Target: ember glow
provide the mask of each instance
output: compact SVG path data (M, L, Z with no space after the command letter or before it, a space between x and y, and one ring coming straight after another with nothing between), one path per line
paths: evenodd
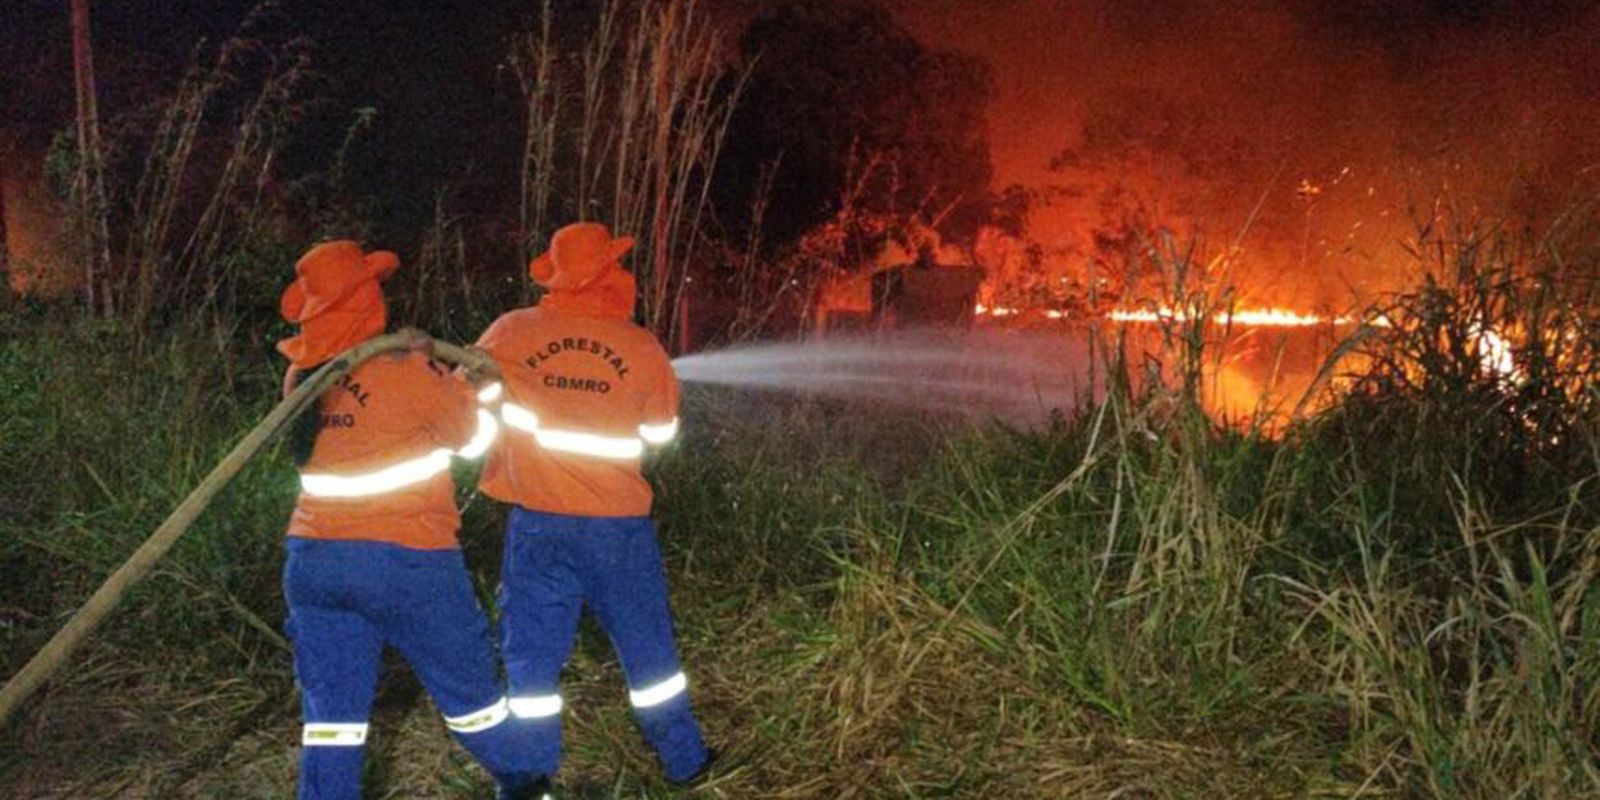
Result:
M1477 344L1480 358L1484 367L1492 374L1511 379L1520 377L1521 373L1516 365L1513 350L1507 338L1499 331L1492 329L1485 329L1479 335Z
M1293 327L1315 326L1329 324L1349 324L1350 319L1346 317L1325 318L1320 316L1300 313L1288 309L1268 308L1242 310L1218 315L1218 321L1235 323L1254 326Z
M1212 318L1214 322L1225 325L1234 324L1258 327L1311 327L1329 325L1349 325L1354 320L1347 316L1328 317L1295 311L1290 309L1268 307L1232 310L1215 313ZM1186 321L1190 318L1187 312L1166 308L1159 309L1113 310L1107 317L1117 322L1138 323L1156 323L1168 321Z
M1275 307L1237 309L1215 313L1210 320L1217 325L1228 327L1298 329L1335 328L1363 325L1375 328L1389 328L1393 324L1382 316L1370 316L1364 319L1349 315L1328 316ZM1522 378L1522 372L1516 364L1515 351L1508 337L1500 329L1475 329L1474 339L1482 366L1486 373L1510 380ZM1165 307L1140 309L1114 309L1102 317L1121 324L1136 325L1154 325L1189 321L1189 312ZM990 307L979 303L975 308L976 317L1000 320L1020 317L1030 313L1052 320L1069 319L1067 312L1056 309L1027 310L1009 307ZM1260 386L1253 386L1247 391L1238 388L1242 375L1226 373L1218 384L1222 394L1235 397L1235 406L1241 407L1259 401Z
M1339 326L1357 324L1358 320L1348 315L1326 316L1275 307L1237 309L1217 313L1211 318L1218 324L1257 327L1285 327L1292 328L1334 325ZM1107 313L1104 318L1121 323L1148 324L1189 320L1189 313L1165 307L1148 309L1116 309ZM994 307L979 304L974 308L977 317L1003 318L1017 316L1024 312L1020 309L1000 306ZM1040 312L1044 317L1054 320L1068 318L1068 313L1057 309L1045 309ZM1382 325L1382 320L1374 320L1366 324Z

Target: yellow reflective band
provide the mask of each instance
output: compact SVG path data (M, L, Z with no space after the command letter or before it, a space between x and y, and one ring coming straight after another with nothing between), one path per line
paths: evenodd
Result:
M659 425L649 425L643 424L639 426L639 432L641 437L646 443L654 445L661 445L672 441L678 433L679 425L678 419L674 418L670 422Z
M510 427L530 433L536 432L539 426L538 417L532 411L512 403L503 404L500 411L502 420Z
M471 733L489 729L505 721L510 713L508 699L502 698L495 703L485 708L458 717L444 716L445 722L450 729L463 733Z
M473 459L483 455L491 446L499 431L499 425L492 414L480 408L477 413L478 428L471 441L457 451L456 454L464 458Z
M680 672L648 688L630 691L630 701L635 708L648 708L664 703L685 691L687 687L687 680L684 673Z
M364 744L369 727L367 723L308 723L303 726L302 742L303 746L359 746Z
M493 382L482 387L479 391L477 395L479 402L485 404L492 403L500 398L503 393L503 385L499 382Z
M516 697L509 698L509 706L511 713L520 718L545 718L559 715L563 708L563 700L559 694Z
M423 481L446 471L449 467L451 451L443 449L438 449L423 457L399 463L378 471L362 475L301 474L302 489L309 495L325 497L361 497L384 493Z
M613 459L628 459L640 457L643 453L643 444L639 439L631 437L625 438L609 437L585 433L547 429L541 428L535 432L535 436L540 445L550 450Z

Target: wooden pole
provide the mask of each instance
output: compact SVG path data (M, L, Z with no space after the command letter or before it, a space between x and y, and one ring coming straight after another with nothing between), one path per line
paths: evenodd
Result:
M376 337L351 348L315 372L252 428L128 559L111 574L68 621L0 691L0 725L71 657L76 648L109 616L127 594L173 546L225 486L276 436L338 380L363 362L379 354L410 348L418 335L409 331ZM443 342L432 342L433 356L487 375L498 375L494 362L483 353Z
M677 309L669 304L671 287L670 218L670 201L673 172L671 144L675 95L674 76L674 42L677 37L678 5L670 2L663 10L654 33L656 40L652 53L653 86L655 106L656 137L653 156L655 160L655 201L651 221L651 240L650 305L646 324L672 347L675 332L671 317Z
M106 198L104 187L88 4L88 0L71 0L71 21L75 78L78 144L80 162L76 180L84 229L85 263L85 300L92 313L113 312L109 283L110 245Z
M7 180L6 176L8 165L13 158L9 137L5 131L0 130L0 278L5 284L0 290L0 310L8 307L12 298L13 280L10 270L9 234L6 219L6 202L5 195Z

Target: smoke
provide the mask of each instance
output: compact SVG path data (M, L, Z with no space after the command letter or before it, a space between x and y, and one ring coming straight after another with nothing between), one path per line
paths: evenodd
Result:
M1063 2L1052 0L897 0L896 17L930 46L963 50L991 62L997 91L989 116L997 188L1020 183L1036 194L1029 236L1043 247L1052 269L1082 272L1118 231L1145 221L1223 248L1238 241L1245 299L1334 308L1411 281L1414 265L1399 245L1421 225L1448 214L1539 227L1600 184L1600 6L1557 0L1340 0L1250 0L1205 5L1171 0Z

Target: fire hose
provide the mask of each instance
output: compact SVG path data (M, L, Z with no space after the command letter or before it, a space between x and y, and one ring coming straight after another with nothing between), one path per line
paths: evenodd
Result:
M400 332L376 337L349 349L318 369L252 428L117 570L113 572L44 646L0 690L0 725L4 724L23 702L69 660L76 649L117 607L131 588L143 579L242 468L340 379L360 364L380 354L409 349L418 341L418 332ZM433 356L479 374L498 374L493 361L481 352L448 343L429 340Z

